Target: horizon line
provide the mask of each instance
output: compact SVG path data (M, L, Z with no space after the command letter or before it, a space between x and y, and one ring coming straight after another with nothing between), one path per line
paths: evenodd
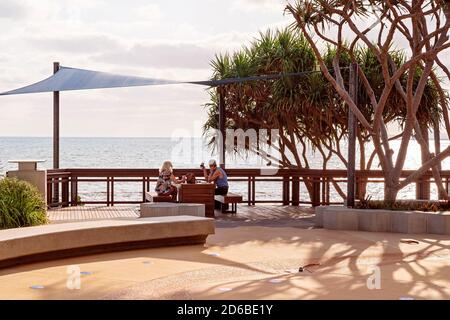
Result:
M195 135L196 136L173 136L175 137L167 136L60 136L60 138L83 138L87 139L94 138L103 138L107 139L122 138L145 139L154 138L169 139L190 138L204 138L203 136L199 136ZM46 138L53 139L53 137L51 136L17 136L13 135L9 136L4 136L0 135L0 139L3 138ZM440 140L450 140L449 138L440 138ZM431 141L434 141L434 138L430 138L427 140ZM394 140L398 140L400 139L396 139ZM416 139L411 139L414 140Z
M60 138L201 138L204 136L173 136L175 137L167 136L60 136ZM3 138L46 138L53 139L53 137L51 136L12 136L14 135L8 136L4 136L0 135L0 139Z

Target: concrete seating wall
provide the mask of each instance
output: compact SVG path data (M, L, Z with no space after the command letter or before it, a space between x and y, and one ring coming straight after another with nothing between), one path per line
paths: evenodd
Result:
M57 259L71 256L159 246L197 244L204 243L208 235L215 233L215 224L214 219L189 216L177 216L173 217L163 217L121 220L113 220L91 221L45 225L41 226L0 230L0 267L51 259Z
M347 230L381 232L387 232L413 234L450 234L450 213L446 212L428 212L406 211L381 210L361 209L353 209L339 206L322 206L315 209L316 217L316 226L334 230Z

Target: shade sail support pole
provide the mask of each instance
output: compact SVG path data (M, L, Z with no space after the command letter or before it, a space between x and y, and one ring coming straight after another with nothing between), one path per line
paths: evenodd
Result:
M225 168L226 163L225 158L225 141L226 137L225 126L225 117L226 119L225 110L225 101L223 91L224 89L221 87L217 87L217 91L219 98L219 131L220 135L219 140L219 149L218 147L219 153L219 161L221 168Z
M355 189L356 179L355 174L356 152L356 139L357 121L355 116L350 107L348 109L348 161L347 180L347 207L355 207ZM357 100L358 76L358 66L355 62L350 65L349 86L349 93L352 99L357 106L358 104Z
M60 167L59 159L60 147L60 91L54 91L53 94L53 169L59 169ZM59 195L59 184L55 182L53 191L54 199L54 203L58 203ZM53 73L55 74L59 71L60 67L60 62L53 62Z

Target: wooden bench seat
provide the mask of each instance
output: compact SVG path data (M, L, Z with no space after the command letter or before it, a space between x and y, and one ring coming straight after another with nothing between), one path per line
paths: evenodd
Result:
M159 195L155 192L146 192L145 197L147 202L174 202L174 199L172 199L172 196L163 196Z
M243 201L243 197L241 195L229 192L228 191L227 195L215 195L214 197L215 201L217 201L221 203L221 212L224 213L236 213L237 211L237 203L241 203ZM231 210L226 209L230 203L231 205Z

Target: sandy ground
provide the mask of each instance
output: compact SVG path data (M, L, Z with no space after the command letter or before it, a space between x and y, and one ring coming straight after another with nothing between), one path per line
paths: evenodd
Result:
M0 299L6 299L396 299L450 299L450 240L447 236L410 235L379 233L334 231L313 228L310 215L294 217L258 219L218 219L215 235L209 237L206 245L148 249L105 254L38 263L0 270ZM81 289L67 289L68 266L80 266L81 273ZM367 283L376 285L375 277L379 274L380 289L369 289ZM412 243L404 240L414 240L419 243ZM297 270L303 266L303 273Z

